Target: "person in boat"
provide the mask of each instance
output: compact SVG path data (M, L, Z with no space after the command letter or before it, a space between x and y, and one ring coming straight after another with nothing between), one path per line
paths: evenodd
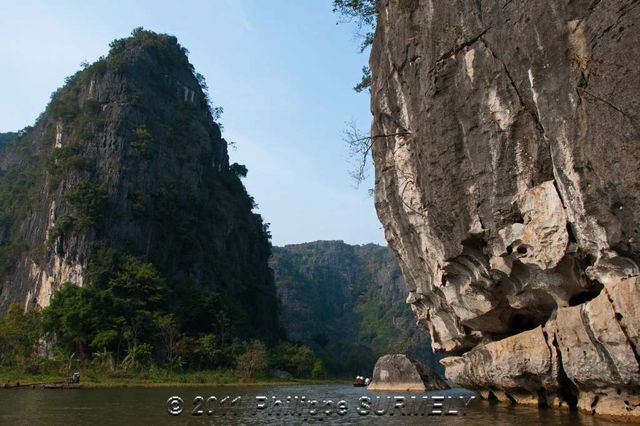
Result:
M371 380L368 376L364 381L365 386L368 386L370 384Z
M362 385L363 383L363 377L361 376L356 376L354 383L356 385Z

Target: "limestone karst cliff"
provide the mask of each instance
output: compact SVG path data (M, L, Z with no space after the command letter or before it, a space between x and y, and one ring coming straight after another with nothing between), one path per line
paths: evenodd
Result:
M428 333L416 326L412 313L405 304L406 288L397 261L389 248L373 244L359 245L350 245L340 241L316 241L314 242L274 247L270 265L273 270L280 307L279 318L288 338L294 341L303 343L313 349L315 354L323 358L328 369L332 372L353 375L368 374L379 356L392 352L405 352L432 368L442 369L429 346Z
M486 1L378 0L376 31L370 58L372 72L373 152L376 175L375 201L389 244L398 257L410 291L408 299L420 323L431 332L434 349L453 355L442 360L449 379L490 396L523 403L578 407L588 412L640 419L640 288L640 75L640 4L636 1Z
M252 212L254 204L240 180L242 167L230 166L227 145L215 120L218 111L209 106L204 78L196 72L175 37L137 29L130 38L115 40L108 55L68 78L65 85L52 95L50 104L32 127L0 139L0 313L11 303L44 307L64 281L81 286L98 280L111 269L114 258L125 255L153 264L170 286L175 309L184 305L184 325L191 329L210 328L214 318L194 311L195 304L186 299L202 292L219 294L223 307L239 330L267 339L276 333L276 301L272 275L267 263L270 252L268 233L259 215Z

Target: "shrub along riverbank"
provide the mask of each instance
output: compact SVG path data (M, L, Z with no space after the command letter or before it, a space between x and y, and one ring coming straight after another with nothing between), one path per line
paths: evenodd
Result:
M147 371L110 373L102 371L97 371L88 367L82 367L77 370L81 375L81 383L84 388L151 387L240 386L287 385L303 385L343 383L347 385L351 382L349 378L339 377L323 379L283 379L267 374L248 380L238 378L233 370L209 370L185 372L170 372L152 368ZM34 374L24 371L12 369L0 369L0 384L14 385L18 383L22 384L45 383L53 383L62 381L72 375L56 371Z
M86 300L83 288L64 286L62 290L54 296L51 305L43 310L31 309L26 312L18 305L12 305L5 316L0 319L0 383L16 383L53 382L63 380L76 372L81 372L82 383L109 386L168 384L212 384L267 383L282 382L295 383L297 379L306 383L311 380L323 380L328 377L324 364L307 346L282 340L268 344L254 338L243 339L229 334L191 334L182 332L171 317L149 315L150 322L138 322L136 327L127 327L126 316L122 318L122 335L111 329L96 332L103 317L96 315L95 300Z

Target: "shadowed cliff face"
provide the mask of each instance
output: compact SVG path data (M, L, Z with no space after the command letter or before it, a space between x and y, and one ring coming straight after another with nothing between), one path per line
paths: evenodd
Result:
M341 241L317 241L308 243L274 247L270 264L274 271L276 287L281 308L279 316L288 338L311 347L316 354L324 358L329 369L336 372L360 375L370 370L379 356L392 352L407 353L431 367L440 370L439 358L430 351L428 333L416 326L415 318L404 302L406 295L406 287L395 258L389 248L373 244L361 245L348 245Z
M370 62L372 70L373 154L376 171L376 208L389 244L398 257L410 291L408 300L422 325L430 331L435 350L461 355L443 359L447 376L459 384L522 403L578 406L585 411L640 418L639 336L640 210L640 135L639 131L640 7L636 1L518 2L437 2L428 0L378 1L378 22Z
M0 244L3 273L0 297L0 312L12 301L28 306L47 306L52 295L64 281L82 285L98 280L108 266L105 259L114 253L131 255L154 264L179 297L181 288L192 288L227 295L245 309L246 318L233 318L263 338L275 333L275 289L267 262L270 252L270 244L259 215L252 213L253 201L229 164L227 146L208 106L202 78L194 70L175 37L143 31L134 32L134 37L114 41L109 55L67 79L65 86L52 95L51 102L34 126L23 131L9 142L0 141L0 163L1 215Z

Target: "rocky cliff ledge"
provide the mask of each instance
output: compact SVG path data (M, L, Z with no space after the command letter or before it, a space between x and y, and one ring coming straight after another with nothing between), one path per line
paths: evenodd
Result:
M636 1L483 1L379 0L378 21L370 62L372 70L373 153L376 171L376 207L389 243L399 258L410 292L408 300L422 325L430 331L434 349L456 355L443 359L447 377L463 386L479 390L486 396L520 403L575 406L587 412L640 419L640 316L640 195L640 32L640 4Z

